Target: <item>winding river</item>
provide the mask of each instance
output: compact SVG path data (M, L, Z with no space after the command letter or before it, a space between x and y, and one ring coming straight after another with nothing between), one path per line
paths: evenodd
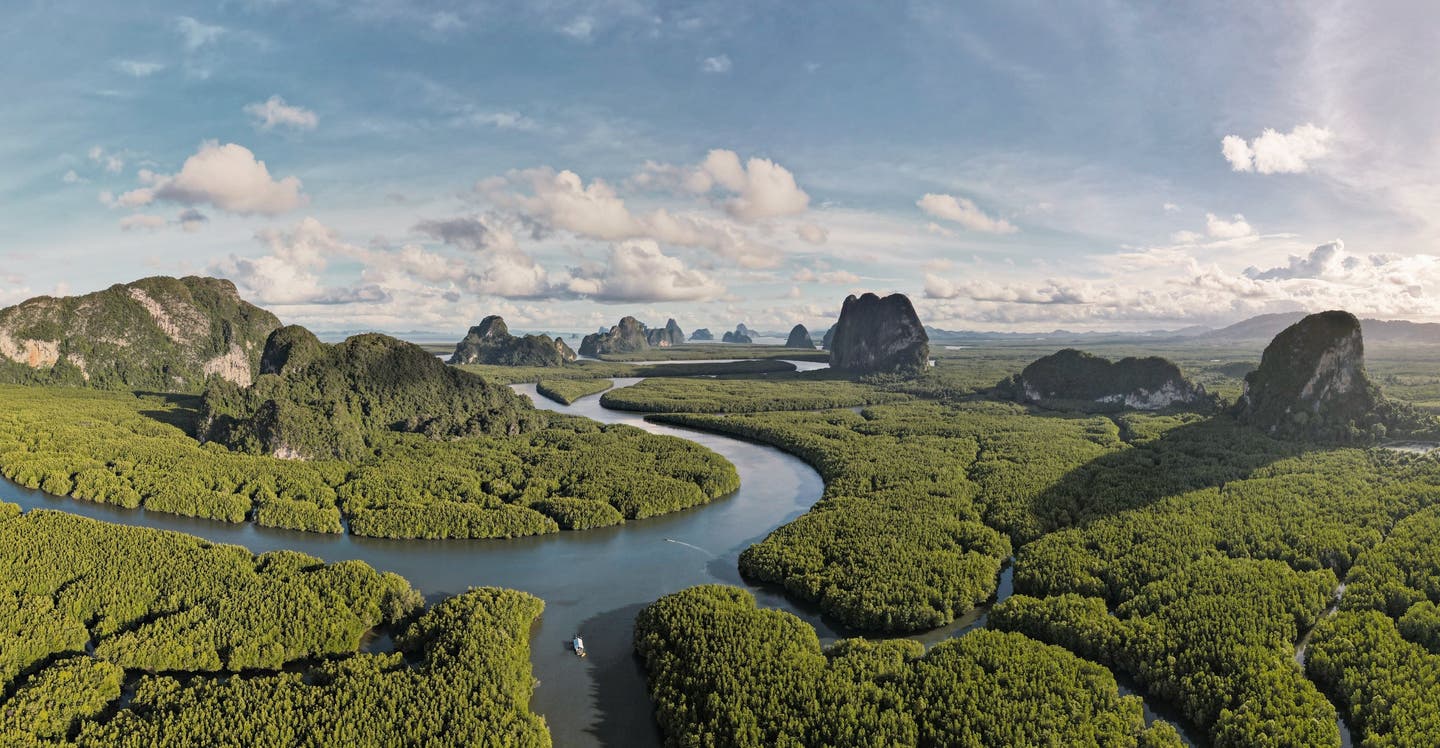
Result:
M528 591L547 603L531 639L533 672L538 681L531 707L548 721L556 746L658 746L661 742L639 662L632 654L632 624L638 609L662 596L697 584L720 583L747 587L762 606L787 610L815 626L823 642L847 635L817 614L784 598L773 589L745 583L737 571L739 552L807 509L821 497L824 482L810 466L778 449L718 435L649 423L639 414L603 409L594 395L565 407L535 394L534 384L513 386L541 407L691 440L719 453L735 465L741 477L740 491L703 507L608 528L508 540L391 540L316 534L190 518L56 497L0 480L0 500L18 503L26 509L58 509L111 522L184 532L217 542L241 545L256 553L280 549L298 550L331 561L357 559L406 577L432 601L477 586L500 586ZM986 605L950 626L912 637L928 645L985 625ZM590 656L579 660L567 647L576 632L584 636ZM1000 599L1011 593L1009 566L1001 577ZM639 378L618 378L616 388L635 384ZM797 361L802 370L824 366Z

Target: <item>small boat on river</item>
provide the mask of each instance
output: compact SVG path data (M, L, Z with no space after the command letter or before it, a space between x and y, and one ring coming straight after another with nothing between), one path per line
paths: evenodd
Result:
M584 643L582 638L577 633L572 642L572 647L575 653L579 657L585 657L587 654Z

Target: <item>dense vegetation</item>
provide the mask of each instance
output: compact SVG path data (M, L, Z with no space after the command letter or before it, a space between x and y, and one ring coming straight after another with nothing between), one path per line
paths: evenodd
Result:
M303 328L289 327L276 331L266 345L266 370L251 387L241 388L229 382L216 382L207 389L201 414L201 435L205 441L216 441L238 451L303 459L361 459L372 454L382 437L398 431L422 434L433 439L480 436L516 436L539 428L544 421L527 400L502 386L448 366L416 346L379 334L357 335L333 347L317 342Z
M0 382L79 385L108 389L140 389L198 392L212 375L247 385L255 375L266 336L280 324L276 316L243 301L230 281L199 277L151 277L78 297L37 297L0 311Z
M378 573L359 561L330 564L288 550L256 556L239 547L214 545L182 534L113 525L41 509L21 516L16 506L0 504L0 583L6 624L0 632L0 741L7 745L152 746L233 745L550 745L544 722L527 710L531 687L527 640L531 625L543 607L539 599L514 591L483 589L453 597L422 613L420 595L396 575ZM397 653L358 654L361 636L377 626L397 631Z
M576 354L560 337L550 338L540 335L517 336L510 334L502 317L491 315L484 318L479 325L470 328L466 336L456 346L449 360L450 364L478 364L510 366L558 367L576 359Z
M604 394L601 401L604 407L621 410L647 412L746 413L766 411L832 409L907 400L902 394L879 391L875 388L829 376L800 375L793 377L776 377L764 380L692 378L651 379Z
M465 365L456 368L478 375L491 382L507 384L568 379L625 378L632 377L658 378L707 376L726 377L791 373L797 370L793 363L777 360L706 361L663 364L633 364L583 360L558 368Z
M1021 402L1036 402L1049 407L1068 407L1093 412L1118 412L1129 409L1156 410L1175 407L1213 410L1217 403L1199 386L1188 380L1174 363L1157 356L1125 358L1115 361L1074 349L1065 349L1030 363L1018 374L1003 380L997 389L1004 395Z
M626 353L649 350L650 346L646 326L633 317L626 316L608 330L587 335L582 339L578 354L585 356L596 356L612 353Z
M354 534L390 537L514 537L646 517L693 506L734 491L739 485L733 465L694 443L625 426L603 426L581 418L538 413L546 427L524 435L433 441L416 434L379 434L372 453L357 461L296 461L232 452L216 444L200 445L169 421L184 422L185 411L171 402L122 394L53 388L0 386L0 473L22 485L87 500L237 522L251 517L259 524L322 532L340 532L342 514Z
M741 554L741 571L751 578L779 584L850 626L865 630L916 631L943 625L993 595L999 569L1012 550L1007 532L1024 541L1072 520L1072 497L1044 493L1068 472L1121 446L1120 430L1112 420L1099 417L1031 417L1014 404L975 402L946 406L928 401L865 408L862 414L845 411L727 416L678 415L654 416L656 420L726 433L777 445L814 465L826 480L825 497L808 512Z
M613 385L613 381L606 379L542 379L536 383L536 390L538 394L565 405L569 405L581 398L609 390Z
M1017 634L981 632L940 644L927 653L920 644L904 640L873 643L861 639L845 640L823 650L812 628L788 613L758 609L750 593L731 587L703 586L667 596L642 610L636 622L636 650L644 661L660 724L669 745L758 746L834 745L839 746L1007 746L1044 745L1180 746L1173 729L1161 722L1146 729L1139 699L1120 696L1111 673L1058 647L1044 645Z

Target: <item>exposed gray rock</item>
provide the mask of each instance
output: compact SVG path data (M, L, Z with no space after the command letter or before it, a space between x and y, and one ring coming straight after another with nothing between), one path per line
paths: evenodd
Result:
M1020 374L1001 384L1014 399L1055 407L1068 407L1089 411L1104 411L1125 409L1150 410L1183 407L1213 407L1214 401L1201 386L1188 380L1175 364L1161 357L1127 358L1115 362L1074 349L1066 349L1032 362Z
M604 332L587 335L582 341L579 351L581 355L594 356L615 353L626 353L645 350L650 347L645 326L631 316L626 316L615 326Z
M846 298L831 343L831 367L840 371L862 374L884 373L918 374L927 366L929 353L928 337L909 299L898 293L882 298L871 292L858 297L852 295Z
M790 332L784 347L791 348L797 348L809 350L815 349L815 344L807 328L802 324L797 324Z
M457 344L455 351L449 360L450 364L480 364L518 366L537 366L548 367L559 366L576 359L575 353L558 337L552 339L541 335L514 336L509 333L507 325L499 315L491 315L484 318L479 325L471 328L464 339Z

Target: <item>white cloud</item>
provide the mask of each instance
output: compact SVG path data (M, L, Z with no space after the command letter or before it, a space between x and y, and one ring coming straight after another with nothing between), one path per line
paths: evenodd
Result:
M149 61L142 61L124 59L115 61L111 64L118 71L136 78L145 78L159 72L165 68L165 64Z
M119 222L119 226L122 230L127 231L142 229L152 231L158 230L162 228L166 225L166 220L162 217L153 215L141 214L133 214L121 218Z
M702 72L712 74L723 74L729 72L732 68L732 60L725 54L721 54L716 56L704 58L701 62L700 68Z
M714 299L724 292L724 287L703 273L686 267L679 259L662 254L656 242L649 240L631 240L613 244L606 264L600 269L579 268L572 271L572 275L564 287L574 294L605 302L697 301Z
M125 161L123 154L109 152L99 145L92 147L88 152L88 156L91 161L101 167L107 172L113 174L118 174L124 169Z
M803 213L809 206L809 195L799 187L792 172L769 159L753 157L742 163L736 152L724 149L711 149L703 161L691 168L647 162L640 173L631 180L633 184L643 187L657 186L703 196L716 191L733 196L723 202L726 213L740 220L749 221Z
M827 241L829 233L827 229L815 224L802 224L796 227L796 235L802 240L810 244L819 245L823 244Z
M142 170L139 177L146 186L122 194L116 202L127 207L135 207L159 201L168 201L188 205L209 204L222 211L245 215L255 214L276 215L294 210L308 203L308 197L301 193L301 181L292 175L279 180L273 179L265 163L256 159L249 149L233 143L221 145L212 140L202 144L198 152L186 160L178 174L164 175Z
M525 219L545 228L565 230L583 238L610 242L634 239L651 239L664 244L704 248L748 267L770 267L778 263L778 250L753 242L737 225L694 213L673 213L663 208L636 215L609 184L596 178L587 185L575 172L539 168L510 172L506 176L481 180L475 190L499 207L519 212Z
M297 130L314 130L318 124L318 117L314 112L303 107L287 104L283 98L277 95L273 95L263 102L257 102L246 105L243 111L252 117L256 126L263 130L270 130L278 126L288 127Z
M76 184L88 182L88 180L78 175L78 173L73 169L69 169L61 178L62 182L69 184Z
M174 29L181 35L186 50L193 52L217 40L226 31L223 27L216 25L207 25L189 16L178 16L174 22Z
M840 285L851 285L860 283L861 277L849 271L802 268L792 275L791 279L798 282Z
M319 276L332 258L365 258L368 250L343 242L336 233L314 218L307 217L289 231L266 229L256 233L256 238L270 250L268 254L254 258L231 255L212 264L209 271L235 281L246 297L263 304L286 305L312 304L373 303L386 300L389 294L375 285L335 288L325 287Z
M1162 206L1162 210L1168 213L1172 212L1176 212L1180 210L1180 206L1178 204L1171 202L1165 202Z
M1258 137L1247 143L1243 137L1229 134L1222 139L1222 153L1234 171L1241 172L1255 171L1261 174L1275 174L1302 173L1308 170L1309 162L1328 155L1333 134L1330 130L1308 123L1294 127L1288 134L1268 128Z
M970 200L946 194L926 193L916 204L927 214L933 217L957 223L972 231L999 234L1015 233L1019 230L1006 220L993 218L987 215Z
M1242 214L1236 214L1228 221L1211 213L1206 214L1206 233L1211 237L1217 239L1234 239L1249 236L1255 233L1251 225L1247 222Z
M200 230L205 224L209 222L209 218L203 213L193 208L188 208L180 213L177 217L176 221L184 231L193 233Z

